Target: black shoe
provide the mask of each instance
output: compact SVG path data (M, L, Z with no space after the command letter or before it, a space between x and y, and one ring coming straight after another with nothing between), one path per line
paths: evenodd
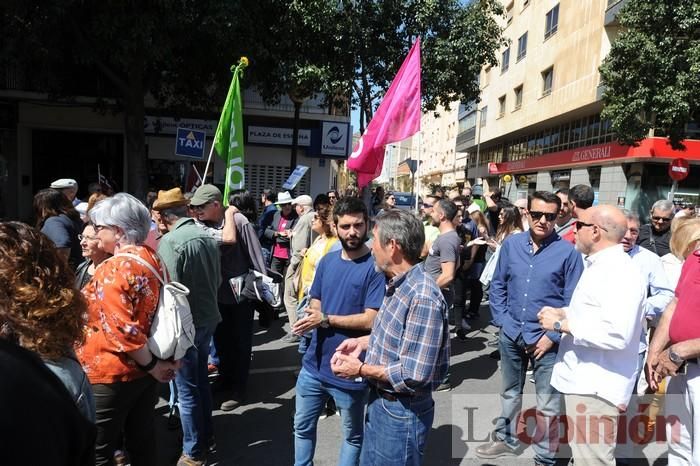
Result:
M456 335L460 340L465 341L467 340L467 334L465 330L463 329L458 329L456 333Z
M212 383L211 387L212 393L222 392L229 391L233 389L233 385L231 381L226 379L220 376Z
M509 456L514 457L518 454L503 441L495 441L490 443L484 444L476 448L476 456L486 459L493 459L505 456Z

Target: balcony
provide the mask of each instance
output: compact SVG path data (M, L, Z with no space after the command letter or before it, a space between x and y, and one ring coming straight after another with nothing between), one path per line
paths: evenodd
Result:
M287 95L281 97L279 103L272 105L265 103L262 97L253 89L246 89L243 93L243 105L245 110L252 110L273 111L289 113L294 113L294 105ZM345 108L335 108L331 111L324 107L325 103L322 95L318 95L313 98L306 100L302 105L300 113L318 115L331 115L348 117L347 105Z

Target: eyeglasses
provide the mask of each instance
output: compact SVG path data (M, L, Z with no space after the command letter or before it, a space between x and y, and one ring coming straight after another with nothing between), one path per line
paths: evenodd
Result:
M672 218L666 217L656 216L652 216L652 220L654 221L661 222L668 222L672 221Z
M79 241L84 241L82 240L89 241L93 241L98 240L100 239L94 236L90 236L79 234L78 237Z
M587 223L580 221L576 221L575 224L577 230L581 229L585 227L597 227L607 232L608 230L600 225Z
M96 233L100 233L99 232L104 229L109 229L112 227L105 225L94 225L94 227L93 227Z
M550 222L554 221L557 217L559 213L551 213L535 211L530 211L529 213L533 220L538 221L544 216L546 220L546 221Z
M192 206L191 204L190 208L194 211L199 212L204 210L207 206L211 204L211 202L207 202L206 203L196 206Z

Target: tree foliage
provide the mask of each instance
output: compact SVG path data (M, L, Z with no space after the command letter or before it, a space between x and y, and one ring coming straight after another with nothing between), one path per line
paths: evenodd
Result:
M700 2L683 0L630 0L623 8L618 17L623 30L613 43L611 50L600 68L602 82L605 86L603 118L610 120L620 142L633 145L645 137L651 128L660 128L674 148L683 148L682 141L685 137L687 122L700 118Z

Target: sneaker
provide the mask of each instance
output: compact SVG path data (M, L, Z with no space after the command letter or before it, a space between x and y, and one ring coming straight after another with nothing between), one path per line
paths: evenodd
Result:
M486 459L493 459L505 456L510 456L512 457L517 456L516 452L502 441L495 441L490 443L484 444L476 448L476 456Z
M208 439L207 444L208 452L211 454L215 453L217 449L217 446L215 438L212 435L212 437Z
M446 392L451 390L452 388L451 384L449 380L447 380L439 385L436 390L438 392Z
M242 395L234 393L231 398L225 401L220 405L220 409L227 412L235 410L237 407L241 406L244 402L244 398Z
M300 337L291 333L288 333L288 334L281 338L281 341L285 343L298 343L300 339Z
M183 452L178 461L176 466L206 466L207 462L206 458L197 459L189 456Z

